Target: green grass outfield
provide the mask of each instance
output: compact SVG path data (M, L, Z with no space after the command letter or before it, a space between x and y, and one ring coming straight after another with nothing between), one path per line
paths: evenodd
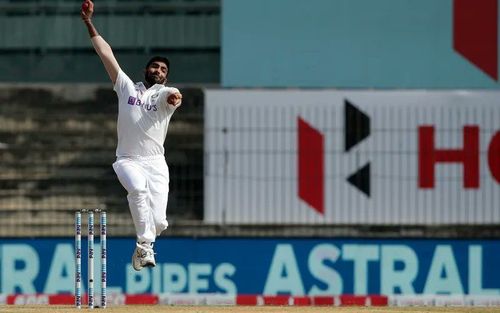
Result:
M147 306L141 305L129 305L127 306L111 306L107 308L105 312L126 312L134 313L138 312L143 313L153 312L158 313L245 313L287 313L291 312L296 313L317 313L321 312L350 313L358 312L365 313L370 313L374 312L379 313L385 312L394 313L400 312L423 313L442 312L463 313L467 312L476 313L500 313L500 307L327 307L323 306L309 307L267 306L257 306L253 307L247 306L178 306L156 305ZM85 306L81 309L77 309L72 306L46 305L0 305L0 312L5 313L23 313L27 312L46 313L56 313L89 311ZM102 309L96 308L92 311L99 311Z

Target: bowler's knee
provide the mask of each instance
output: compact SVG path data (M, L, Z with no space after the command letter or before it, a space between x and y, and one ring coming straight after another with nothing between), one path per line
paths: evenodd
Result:
M146 188L144 187L134 186L128 190L128 196L129 198L138 199L142 199L146 198L148 193Z

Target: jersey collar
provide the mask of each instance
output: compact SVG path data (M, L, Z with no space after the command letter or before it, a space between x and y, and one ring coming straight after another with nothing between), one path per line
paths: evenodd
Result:
M136 89L142 93L143 93L148 90L144 84L143 82L138 82L134 85L136 85ZM158 90L164 87L164 85L160 84L156 84L152 86L148 89L154 90Z
M147 89L144 84L143 82L138 82L134 85L136 86L136 90L140 91L142 93L146 91Z

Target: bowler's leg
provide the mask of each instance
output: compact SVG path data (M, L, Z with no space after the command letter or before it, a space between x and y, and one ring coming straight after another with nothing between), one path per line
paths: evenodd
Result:
M151 172L149 189L151 194L150 203L152 209L156 235L159 236L168 227L168 223L166 215L168 201L169 189L169 171L165 160L159 160L155 162L154 167L149 170Z
M134 222L138 242L144 242L151 243L155 241L156 233L155 223L148 199L149 198L148 183L145 175L140 167L134 164L134 161L128 160L120 160L114 163L113 166L119 180L128 193L127 197L131 214Z

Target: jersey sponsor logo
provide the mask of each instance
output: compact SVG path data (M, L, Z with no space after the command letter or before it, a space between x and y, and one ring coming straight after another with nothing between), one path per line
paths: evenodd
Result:
M133 105L134 105L137 99L135 97L129 96L128 100L128 104Z
M128 101L127 103L132 106L136 106L143 107L145 110L150 111L158 111L158 107L154 104L144 104L140 99L135 97L129 96Z
M144 105L144 108L148 111L157 111L158 109L156 105L153 105L149 104L151 105Z

